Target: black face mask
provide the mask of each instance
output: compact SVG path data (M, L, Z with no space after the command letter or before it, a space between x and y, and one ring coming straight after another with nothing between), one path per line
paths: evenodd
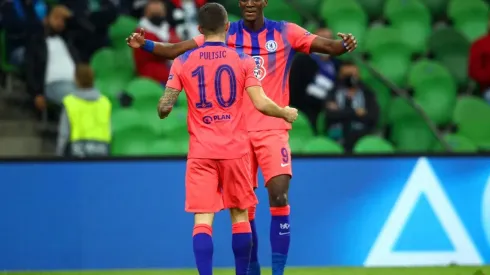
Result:
M358 86L358 78L356 76L352 75L350 75L343 77L341 80L341 84L348 88L354 88Z
M159 26L165 21L165 17L164 16L154 15L149 17L149 21L154 25Z

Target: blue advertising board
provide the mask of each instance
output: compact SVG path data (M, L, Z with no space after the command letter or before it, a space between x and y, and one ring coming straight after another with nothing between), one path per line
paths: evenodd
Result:
M292 239L289 261L292 266L371 266L461 264L490 264L490 157L401 158L300 158L295 160L290 194ZM191 240L193 216L184 212L184 184L185 160L139 161L18 163L0 163L0 270L50 270L128 268L185 268L194 266ZM214 228L215 264L222 267L233 266L230 220L227 213L218 213ZM261 187L258 193L260 202L257 215L260 257L265 266L270 263L268 202L265 189Z

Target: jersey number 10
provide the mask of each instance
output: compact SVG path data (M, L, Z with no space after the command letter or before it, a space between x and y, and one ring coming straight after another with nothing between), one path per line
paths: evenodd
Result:
M215 73L214 82L215 92L217 101L220 106L225 108L233 105L236 100L236 77L234 72L231 66L227 65L222 65L218 67ZM197 77L198 79L199 94L200 100L196 105L197 108L210 108L213 106L211 102L207 101L206 87L205 80L205 70L204 66L198 66L192 73L192 77ZM223 98L221 78L223 73L228 73L230 84L230 95L228 101Z

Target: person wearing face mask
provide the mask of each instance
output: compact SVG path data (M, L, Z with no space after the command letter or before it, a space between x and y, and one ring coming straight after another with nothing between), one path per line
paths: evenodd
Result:
M340 61L335 58L328 55L314 53L309 55L297 55L293 62L290 75L291 99L291 105L296 107L306 114L314 130L315 134L321 134L317 128L317 120L324 109L324 103L329 92L334 88ZM318 35L330 39L333 37L331 30L327 28L321 28L315 32Z
M175 43L180 41L175 31L166 20L166 10L165 6L161 1L155 0L150 0L145 7L144 16L139 23L139 31L145 32L145 38L154 41ZM139 49L133 49L133 54L138 75L144 77L152 79L160 83L165 84L169 74L169 62L162 58Z
M468 69L469 75L474 81L478 83L483 96L486 101L490 104L490 15L489 13L488 28L488 33L484 36L477 40L473 43L470 50L469 61L469 67Z
M356 142L362 137L370 133L375 129L379 115L379 107L376 101L375 95L363 85L359 78L359 71L355 63L347 61L341 66L339 73L337 86L333 91L328 94L326 102L328 136L342 143L346 152L351 152Z

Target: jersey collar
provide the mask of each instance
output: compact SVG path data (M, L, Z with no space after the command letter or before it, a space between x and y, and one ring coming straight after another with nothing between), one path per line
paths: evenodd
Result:
M242 28L246 31L251 34L257 34L261 32L266 29L268 25L268 21L270 21L266 18L264 18L264 24L259 30L255 31L250 29L245 26L244 21L242 18L239 22Z
M206 42L202 45L205 46L225 46L227 45L223 42Z

